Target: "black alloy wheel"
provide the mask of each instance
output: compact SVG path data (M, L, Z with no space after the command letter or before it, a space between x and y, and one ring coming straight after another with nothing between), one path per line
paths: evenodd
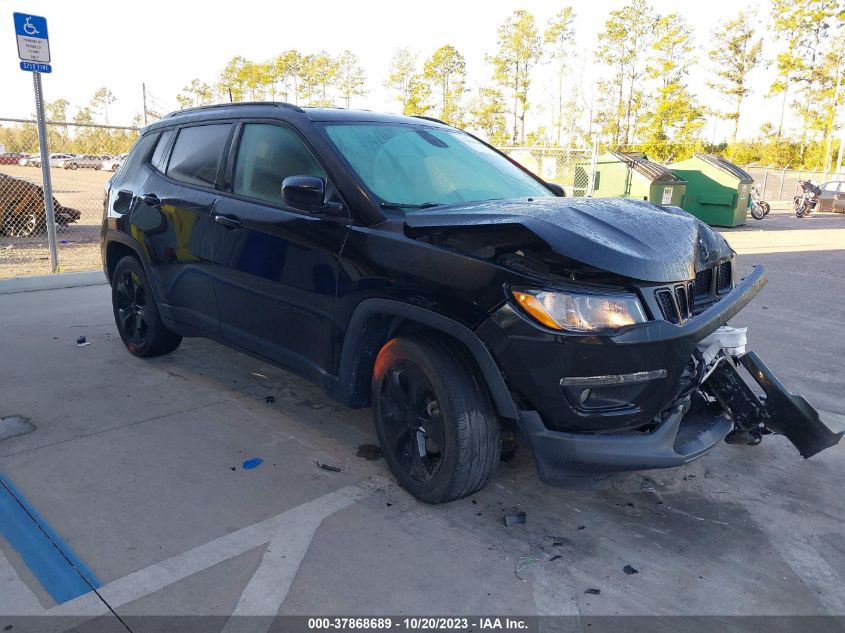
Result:
M386 440L398 463L411 478L420 482L427 482L435 477L442 463L445 436L443 415L430 381L419 367L411 361L402 361L389 369L383 384L380 396L380 407Z
M150 357L166 354L174 350L179 346L182 337L167 329L162 321L146 274L139 260L132 256L126 256L117 263L112 278L112 299L115 322L122 341L132 354L141 357Z
M395 338L387 342L379 352L374 365L371 395L375 428L386 461L400 485L420 500L429 503L442 503L468 496L483 487L496 470L501 453L501 434L500 423L484 382L471 356L458 342L433 332Z

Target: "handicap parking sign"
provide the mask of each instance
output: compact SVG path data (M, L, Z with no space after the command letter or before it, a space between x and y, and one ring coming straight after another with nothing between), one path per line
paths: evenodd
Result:
M36 66L43 71L44 65L49 64L51 60L46 18L22 13L13 13L19 57L22 63L20 67L24 70L36 70Z

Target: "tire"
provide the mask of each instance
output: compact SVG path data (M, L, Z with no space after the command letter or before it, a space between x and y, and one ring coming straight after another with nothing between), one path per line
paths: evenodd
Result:
M762 220L765 216L765 211L760 203L753 203L750 210L753 218L757 220Z
M167 329L162 322L147 276L139 260L133 256L125 256L117 263L112 279L112 299L115 322L122 341L130 353L139 357L153 357L167 354L175 350L181 342L182 337Z
M13 202L9 207L3 222L2 233L10 237L30 237L40 232L45 227L45 217L39 213L33 212L28 212L16 215L12 214L12 209L18 204Z
M768 202L763 202L759 203L762 205L764 211L763 216L764 217L765 217L769 214L770 210L770 206Z
M111 167L111 171L113 172L117 172L119 168L120 167L116 164L115 164Z
M462 348L437 335L396 338L388 341L380 351L375 362L371 394L376 432L388 465L399 483L419 500L432 504L449 502L473 494L483 487L495 472L501 453L501 429L485 385L472 360Z

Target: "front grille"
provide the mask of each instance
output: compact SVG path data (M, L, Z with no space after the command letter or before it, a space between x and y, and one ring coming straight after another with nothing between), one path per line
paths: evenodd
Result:
M656 292L655 295L659 308L664 319L674 324L678 324L680 320L670 290L662 289Z
M724 262L718 266L717 287L717 293L722 293L731 289L731 266L730 262Z
M677 301L677 305L681 321L685 320L690 317L690 312L688 303L687 290L684 286L676 286L675 291L675 296Z
M709 297L712 289L713 273L713 269L707 269L701 271L696 274L694 287L695 289L695 299L705 299Z

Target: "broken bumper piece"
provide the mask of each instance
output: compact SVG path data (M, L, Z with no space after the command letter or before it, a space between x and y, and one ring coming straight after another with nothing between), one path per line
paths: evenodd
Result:
M567 487L592 487L614 472L674 467L701 457L723 440L733 443L758 444L766 433L781 434L791 441L805 459L837 444L844 432L831 429L803 397L790 393L755 353L745 351L746 329L723 326L702 340L697 349L700 372L696 388L680 398L657 426L647 431L610 434L565 433L547 429L538 413L521 411L521 427L530 442L541 480L549 484ZM765 395L759 397L738 372L742 365L759 385Z
M741 376L733 359L727 355L720 358L702 387L703 391L714 398L733 420L734 428L728 438L728 442L758 444L765 433L775 433L785 436L805 459L837 444L843 436L843 431L832 430L820 417L817 411L801 396L790 393L753 351L740 356L738 361L758 384L766 395L759 398Z

